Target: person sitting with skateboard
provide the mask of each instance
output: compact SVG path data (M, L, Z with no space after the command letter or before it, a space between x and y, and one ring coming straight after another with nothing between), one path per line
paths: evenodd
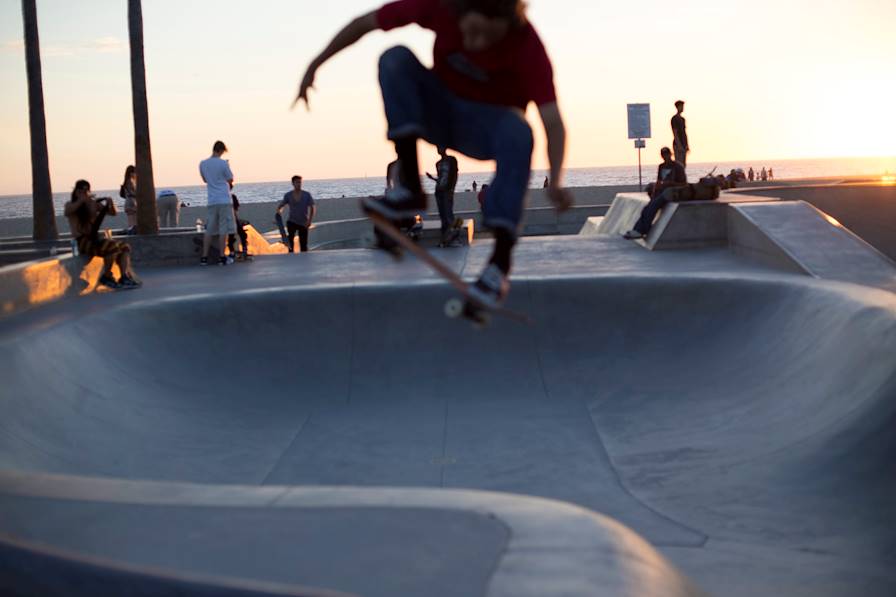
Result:
M657 213L674 198L675 188L687 185L687 177L684 167L679 163L672 160L672 151L667 147L662 147L661 152L662 162L658 167L657 179L648 193L650 201L643 209L638 220L633 229L626 232L623 237L630 240L643 238L647 236L653 224L654 219Z
M529 181L533 136L523 114L529 102L536 102L546 131L548 156L551 168L548 195L559 212L572 204L571 195L562 185L566 133L554 90L552 63L534 27L528 22L523 0L397 0L352 20L308 66L294 103L303 100L308 104L308 91L313 85L317 70L333 56L374 30L388 30L416 23L435 32L433 69L427 69L407 47L399 46L388 50L379 58L379 77L388 125L388 139L394 143L403 173L401 185L389 190L383 198L362 200L363 210L380 215L397 224L425 211L427 200L420 183L417 142L420 138L434 145L449 148L476 159L497 161L497 169L485 207L484 225L492 229L495 237L494 253L473 288L476 300L484 304L501 304L508 293L512 250L516 243Z
M98 283L113 289L132 288L140 286L131 268L129 245L120 241L100 237L99 230L106 215L116 215L116 209L112 198L106 197L95 199L90 192L90 183L85 180L78 180L75 184L70 200L65 204L64 213L69 222L72 237L76 240L79 253L87 257L99 257L103 259L103 269ZM113 264L117 264L121 273L120 279L116 282L112 272Z
M306 191L302 190L302 176L294 175L291 180L293 189L285 194L282 200L278 205L275 218L282 222L282 210L289 205L289 215L286 223L288 236L287 248L290 253L294 252L294 242L297 232L300 240L300 250L303 254L309 250L308 245L309 231L316 213L316 204L311 194Z
M436 164L436 176L426 173L427 177L436 183L435 195L441 223L441 232L440 247L457 247L462 246L460 239L460 231L456 226L454 211L454 199L455 189L458 177L458 163L455 157L448 155L447 150L444 146L437 147L440 158Z

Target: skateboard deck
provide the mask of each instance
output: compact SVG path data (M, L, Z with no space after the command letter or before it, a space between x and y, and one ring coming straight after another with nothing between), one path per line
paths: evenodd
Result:
M285 228L283 219L281 213L275 213L275 219L276 223L281 236L281 240L283 244L290 248L287 232Z
M533 319L526 314L500 306L489 305L481 302L470 294L470 284L465 281L453 270L409 238L384 217L376 213L367 213L368 217L381 232L403 249L408 251L426 264L455 288L461 295L462 299L456 298L449 299L445 304L444 309L446 316L453 318L464 317L482 326L489 324L489 315L493 314L522 323L533 323Z

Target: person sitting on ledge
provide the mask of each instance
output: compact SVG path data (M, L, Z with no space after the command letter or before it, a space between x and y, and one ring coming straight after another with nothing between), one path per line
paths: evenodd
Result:
M131 268L129 245L123 242L100 237L99 230L105 215L116 215L116 210L112 198L106 197L95 199L90 192L90 183L85 180L78 180L71 195L71 200L65 204L64 212L69 222L72 236L76 240L79 253L87 257L101 257L105 263L98 283L114 289L140 286ZM116 281L111 273L114 262L118 264L121 274L120 280Z
M679 163L672 160L672 151L667 147L663 147L660 152L663 161L658 168L657 180L648 191L650 202L644 208L634 228L623 235L627 239L638 239L646 237L652 227L655 216L667 203L673 200L675 188L687 185L686 169Z

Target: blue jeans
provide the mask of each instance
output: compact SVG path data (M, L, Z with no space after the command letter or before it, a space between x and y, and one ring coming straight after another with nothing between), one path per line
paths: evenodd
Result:
M646 236L652 227L656 214L670 202L672 195L670 187L656 195L649 201L648 205L644 207L638 220L634 227L634 230Z
M519 226L529 182L533 141L532 132L523 114L517 108L481 103L463 99L447 89L434 73L424 67L408 48L399 45L384 52L379 61L379 75L388 127L388 139L421 138L434 145L450 148L475 159L496 161L496 174L488 189L488 197L483 210L485 227L503 229L516 236Z
M441 223L441 230L443 233L452 228L455 219L454 210L454 190L436 190L435 192L435 196Z

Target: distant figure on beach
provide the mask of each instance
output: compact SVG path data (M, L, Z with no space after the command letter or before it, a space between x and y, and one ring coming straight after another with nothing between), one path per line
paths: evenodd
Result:
M767 181L768 179L768 175L765 167L764 166L761 170L760 177L762 181Z
M157 199L157 208L160 227L172 228L179 226L180 201L176 193L169 189L165 189L159 192Z
M650 231L656 214L672 200L675 187L687 186L687 178L684 166L680 162L672 160L672 151L667 147L663 147L661 151L662 163L658 166L657 179L653 186L652 195L648 205L644 207L638 220L633 229L626 232L623 237L630 240L644 238Z
M750 167L748 171L748 179L750 182L754 181L755 175L755 173L752 167Z
M227 150L226 144L219 140L214 143L212 156L202 161L198 167L203 181L207 184L207 203L208 209L205 233L203 240L203 249L200 265L208 265L208 256L213 236L218 235L219 265L227 265L233 262L233 258L225 257L225 249L228 235L236 233L235 219L232 207L231 190L234 178L228 162L221 157Z
M544 179L543 184L543 188L547 189L549 186L549 177L546 176Z
M137 200L136 189L137 179L135 166L129 165L126 169L124 176L124 180L120 188L119 196L124 199L124 208L127 219L127 234L135 234L137 222Z
M244 261L249 260L251 256L248 250L248 234L244 228L251 222L239 218L239 210L240 204L236 194L231 194L232 205L234 216L236 223L236 234L232 234L228 235L228 247L230 255L235 257L236 260ZM236 251L236 244L237 236L240 241L241 251Z
M393 47L381 55L379 62L379 76L388 127L388 138L394 143L403 173L401 187L390 190L382 199L366 199L361 202L366 213L376 213L397 224L417 216L426 209L427 200L420 183L417 147L419 138L481 160L496 160L497 170L485 208L484 225L495 232L494 252L471 291L478 302L495 305L503 302L509 289L508 277L531 172L532 132L523 114L530 101L537 104L546 132L551 184L547 193L560 212L572 205L571 195L561 185L567 135L556 99L552 65L538 34L528 21L523 0L398 0L350 21L310 64L303 78L295 101L307 100L318 68L333 56L374 30L389 30L413 24L435 31L432 70L425 68L408 47Z
M427 172L427 177L436 182L435 196L441 223L441 235L440 246L447 247L463 246L459 239L461 230L455 228L454 199L456 185L458 177L458 163L455 157L448 155L446 147L442 146L437 148L440 158L436 164L436 170L437 176L433 176Z
M686 168L687 154L690 150L686 130L686 121L682 114L684 110L685 102L679 99L675 104L677 112L671 119L671 126L673 133L673 144L675 161L679 163Z
M113 289L140 287L131 267L129 244L100 236L99 230L106 215L114 216L117 212L112 198L106 197L95 199L90 192L90 183L85 180L78 180L75 184L70 200L65 204L64 213L68 220L72 236L75 240L80 254L87 257L99 257L103 259L103 269L98 283ZM118 264L121 275L119 281L115 280L112 269L114 264Z
M474 193L477 192L478 186L477 181L474 180L472 184L472 190Z
M300 251L303 253L308 251L309 230L316 214L316 204L311 194L302 189L302 176L294 175L291 180L293 189L287 192L277 207L277 215L281 214L283 209L288 206L290 211L287 219L288 249L290 253L294 252L294 242L297 232L300 240Z
M773 180L774 178L774 173L772 168L770 167L769 166L768 173L768 180Z

